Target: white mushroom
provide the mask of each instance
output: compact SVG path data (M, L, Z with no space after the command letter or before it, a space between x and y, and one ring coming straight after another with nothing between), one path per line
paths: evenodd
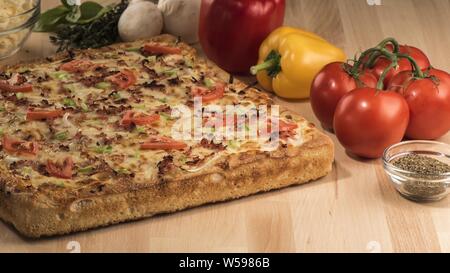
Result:
M162 11L164 18L164 32L177 36L179 36L186 42L190 43L194 43L198 41L198 31L200 8L201 0L159 0L158 8Z
M127 42L145 38L149 38L160 34L163 27L163 17L161 12L155 4L149 1L137 0L133 0L121 16L118 24L119 34L122 40Z

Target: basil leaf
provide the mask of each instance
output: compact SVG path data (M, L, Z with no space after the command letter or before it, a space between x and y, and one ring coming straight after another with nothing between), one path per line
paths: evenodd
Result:
M96 17L99 12L103 9L103 6L95 2L89 1L88 2L84 2L80 7L81 13L82 15L79 21L88 20Z
M87 24L92 22L96 20L101 17L113 9L112 8L111 6L101 7L100 5L101 9L95 14L97 15L89 17L89 14L87 14L85 15L83 10L83 14L82 18L76 23L81 25L83 24ZM92 2L86 2L83 4L94 3ZM88 12L91 13L93 12L91 11ZM94 4L96 4L95 2Z
M81 17L82 15L80 6L74 6L74 7L69 14L67 14L65 18L68 22L73 23L77 23L77 22Z
M57 7L49 10L41 14L39 20L36 25L34 31L39 32L50 32L55 30L58 23L59 22L65 18L67 14L69 14L70 10L64 6L59 6Z

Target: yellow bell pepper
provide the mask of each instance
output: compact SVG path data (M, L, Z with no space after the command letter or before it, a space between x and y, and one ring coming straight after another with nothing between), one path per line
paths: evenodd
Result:
M290 27L280 27L272 32L265 40L260 47L258 65L251 67L251 73L257 76L258 81L262 87L269 91L275 92L280 97L292 99L301 99L309 97L311 84L316 74L326 65L332 62L347 60L345 53L322 38L312 33L303 30Z

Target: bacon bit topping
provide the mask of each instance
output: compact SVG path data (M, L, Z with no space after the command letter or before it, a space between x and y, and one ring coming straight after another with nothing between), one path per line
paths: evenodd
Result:
M37 155L39 149L37 143L32 141L25 141L19 140L5 135L4 134L2 143L5 151L11 154L18 155L30 155L34 156Z
M61 162L62 161L57 161L55 162L49 159L47 162L46 166L46 170L51 176L65 179L69 179L72 178L73 172L73 165L74 167L73 161L71 157L67 157Z
M126 69L116 74L106 78L106 80L107 80L116 85L121 89L125 89L135 84L137 80L136 76L135 75L131 70L126 70Z

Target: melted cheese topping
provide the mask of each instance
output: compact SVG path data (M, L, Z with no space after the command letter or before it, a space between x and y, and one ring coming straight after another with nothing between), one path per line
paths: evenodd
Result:
M189 147L181 151L141 150L139 145L152 136L171 136L173 126L177 120L166 110L177 105L188 105L192 100L190 90L193 85L203 85L201 78L207 77L217 82L221 81L203 62L192 68L188 56L174 55L152 58L144 56L137 52L131 52L118 49L114 52L99 52L89 58L92 64L104 66L103 72L89 71L82 73L68 73L60 70L61 61L21 68L21 73L33 87L33 93L1 93L0 129L2 134L26 141L34 141L39 144L39 153L33 158L10 155L4 150L0 152L0 158L9 166L14 174L30 181L34 187L44 184L52 184L63 187L75 187L98 181L105 181L105 175L109 180L115 177L134 183L152 183L167 171L176 170L183 172L198 172L206 169L223 156L254 150L272 151L279 147L265 147L266 141L240 140L214 141L207 146L193 140L183 140ZM156 124L125 128L119 124L126 110L149 114L158 113L161 118ZM63 179L50 176L46 171L45 165L50 161L61 161L69 156L73 159L74 166L72 179ZM133 70L138 79L135 85L123 90L111 84L104 88L100 83L107 81L107 75L112 75L124 69ZM26 113L30 107L46 109L64 109L65 117L42 121L26 121ZM232 84L226 88L224 97L214 102L218 105L254 105L253 100L238 93ZM282 144L298 146L303 144L303 133L306 127L304 120L298 120L298 126L293 137L281 140ZM290 117L282 114L282 119L293 122ZM86 82L90 77L98 83ZM77 59L88 59L89 57L81 55ZM12 75L18 71L6 71ZM145 68L141 63L148 60Z

